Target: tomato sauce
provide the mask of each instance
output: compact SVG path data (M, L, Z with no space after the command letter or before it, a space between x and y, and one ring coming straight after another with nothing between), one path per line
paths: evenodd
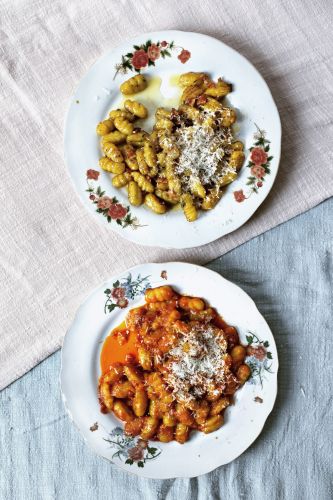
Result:
M111 332L105 340L102 349L100 359L101 370L103 374L109 371L110 365L118 363L123 364L128 363L128 356L132 356L135 359L137 359L136 334L128 331L124 322L114 329Z

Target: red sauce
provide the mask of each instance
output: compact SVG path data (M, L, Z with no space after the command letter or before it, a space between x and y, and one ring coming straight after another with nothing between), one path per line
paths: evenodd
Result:
M136 334L128 331L124 322L114 329L113 329L104 342L103 345L100 358L101 372L103 374L109 371L111 365L118 363L122 364L126 364L129 355L135 359L137 359Z

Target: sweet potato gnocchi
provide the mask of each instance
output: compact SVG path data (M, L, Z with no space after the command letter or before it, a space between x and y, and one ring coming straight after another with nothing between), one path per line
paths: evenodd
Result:
M124 422L125 433L133 436L140 435L143 440L158 440L162 442L176 441L182 444L188 440L193 429L207 433L213 432L223 425L225 409L233 403L233 394L244 384L251 374L250 367L245 363L246 349L239 342L238 334L235 328L227 324L202 298L182 296L168 285L146 290L145 305L130 310L123 325L115 329L111 334L115 336L122 349L131 338L131 354L126 355L124 361L111 364L102 374L99 381L99 399L102 413L114 412L115 416Z
M101 148L104 156L100 161L101 168L121 178L113 180L113 185L118 188L127 186L129 203L137 206L144 204L156 214L163 214L174 205L180 204L187 220L191 222L197 219L199 210L209 210L215 207L222 196L226 186L235 180L245 158L242 142L234 138L232 128L237 118L235 110L225 105L223 98L232 91L231 85L220 78L215 82L205 73L190 72L180 75L178 84L183 89L178 109L157 108L155 114L155 125L150 133L135 125L135 120L148 118L148 111L142 103L132 99L125 99L123 109L111 110L108 118L97 125L96 132L101 138ZM148 83L144 75L139 74L120 84L120 90L126 96L131 96L145 89ZM116 166L105 161L106 158L120 164Z

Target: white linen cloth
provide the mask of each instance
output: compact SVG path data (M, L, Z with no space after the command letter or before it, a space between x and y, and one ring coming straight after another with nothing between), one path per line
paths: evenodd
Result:
M333 194L332 143L333 98L332 94L333 48L332 20L333 4L327 1L282 1L236 0L232 2L211 0L129 1L82 1L0 0L0 104L1 120L0 165L1 171L0 196L1 202L0 225L0 388L4 387L59 347L76 309L89 290L108 277L132 265L147 261L184 260L201 263L223 254L234 247L308 209ZM280 111L283 129L281 168L272 192L254 217L238 231L202 248L176 251L142 247L129 243L98 223L85 211L70 182L63 159L62 133L64 116L68 101L76 86L91 64L105 51L136 34L164 29L177 29L202 32L219 38L246 56L260 71L269 85Z

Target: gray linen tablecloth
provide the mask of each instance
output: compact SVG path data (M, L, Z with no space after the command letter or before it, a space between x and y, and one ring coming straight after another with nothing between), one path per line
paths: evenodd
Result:
M92 453L84 443L67 417L61 400L59 387L60 353L54 354L22 378L0 393L0 443L1 449L0 500L107 500L165 499L170 500L204 499L285 500L330 500L333 492L332 455L333 417L332 404L333 369L331 356L332 332L332 248L333 233L332 222L333 198L312 210L254 239L214 261L208 266L241 286L254 299L270 325L276 340L280 363L278 395L276 405L257 441L240 457L231 464L221 467L210 474L193 479L148 480L127 474Z

